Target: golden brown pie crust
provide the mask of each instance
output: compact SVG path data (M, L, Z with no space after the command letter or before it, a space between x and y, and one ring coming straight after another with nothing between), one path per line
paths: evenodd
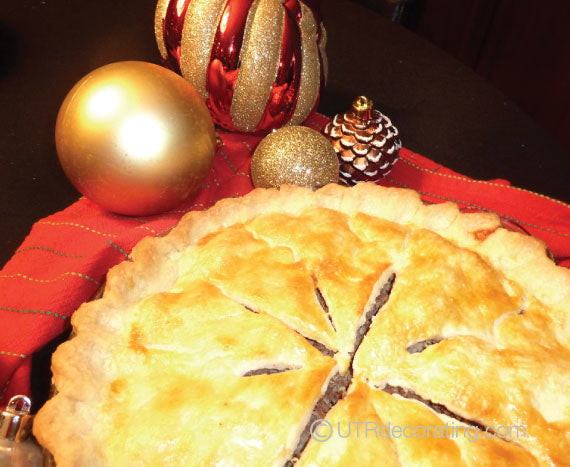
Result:
M365 465L381 461L387 465L570 465L570 271L556 266L546 257L544 244L534 238L502 229L498 217L487 213L460 213L454 203L424 206L416 192L361 183L351 189L332 184L315 192L294 186L273 190L256 189L244 198L223 200L207 211L189 213L166 238L146 238L133 249L132 260L110 270L103 298L83 305L71 318L77 336L57 349L52 364L58 394L43 407L36 417L33 434L54 456L58 465L201 465L205 464L276 465L291 461L313 409L336 374L348 372L351 385L325 417L332 425L353 422L375 422L380 425L440 426L451 423L459 434L475 428L525 426L526 437L421 437L333 436L325 442L309 440L297 462L303 465ZM374 311L376 295L395 274L387 304ZM371 312L377 312L359 347L355 343Z

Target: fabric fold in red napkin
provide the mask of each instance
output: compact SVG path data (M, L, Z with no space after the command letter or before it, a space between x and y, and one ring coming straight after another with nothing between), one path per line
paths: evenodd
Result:
M31 356L69 326L70 317L80 304L91 299L103 283L108 269L127 258L133 246L145 235L159 235L173 227L186 212L208 208L221 198L243 196L253 188L249 174L251 155L261 138L256 136L219 132L224 145L216 153L213 167L199 194L175 210L152 217L130 217L111 214L83 197L65 210L35 222L29 235L0 273L0 406L4 408L12 395L30 393ZM513 187L505 180L485 181L470 179L403 147L400 152L400 160L381 185L416 189L427 203L456 202L460 207L495 212L503 218L522 227L535 237L544 240L562 266L570 267L570 205L533 192ZM330 119L314 113L305 124L321 132Z

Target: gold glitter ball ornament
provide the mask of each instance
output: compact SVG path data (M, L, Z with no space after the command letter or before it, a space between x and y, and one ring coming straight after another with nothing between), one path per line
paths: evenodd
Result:
M257 147L252 157L251 170L252 181L255 187L269 188L284 185L296 185L316 189L330 183L338 183L339 165L335 151L326 137L314 130L303 126L288 126L275 131L264 138Z
M165 68L145 62L119 62L98 68L80 80L68 94L61 106L56 123L56 146L59 159L68 178L81 193L108 210L125 215L152 215L172 209L197 192L211 168L216 144L214 125L207 108L197 91L180 76Z

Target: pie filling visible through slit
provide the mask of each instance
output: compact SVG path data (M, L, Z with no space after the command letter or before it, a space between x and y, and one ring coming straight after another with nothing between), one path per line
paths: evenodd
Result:
M254 191L243 198L222 201L208 211L188 213L167 237L145 239L133 249L132 260L110 270L103 298L83 305L72 317L75 337L58 348L51 362L58 394L38 412L33 432L59 465L367 465L381 462L387 465L570 465L570 272L553 264L540 241L502 228L496 216L482 213L462 214L453 203L424 206L414 191L361 184L349 189L332 184L315 192L296 187Z

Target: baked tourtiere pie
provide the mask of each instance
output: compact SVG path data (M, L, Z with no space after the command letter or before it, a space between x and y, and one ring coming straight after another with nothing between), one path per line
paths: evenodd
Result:
M109 272L103 298L83 305L72 317L76 336L56 350L52 365L58 394L41 409L33 426L36 437L54 456L58 465L367 465L380 462L385 465L570 465L570 272L553 264L540 241L500 227L498 217L485 213L460 213L454 203L424 206L416 192L361 183L350 189L331 184L315 192L303 188L259 189L242 198L221 201L208 211L188 213L167 237L143 239L132 252L133 261L120 264Z

